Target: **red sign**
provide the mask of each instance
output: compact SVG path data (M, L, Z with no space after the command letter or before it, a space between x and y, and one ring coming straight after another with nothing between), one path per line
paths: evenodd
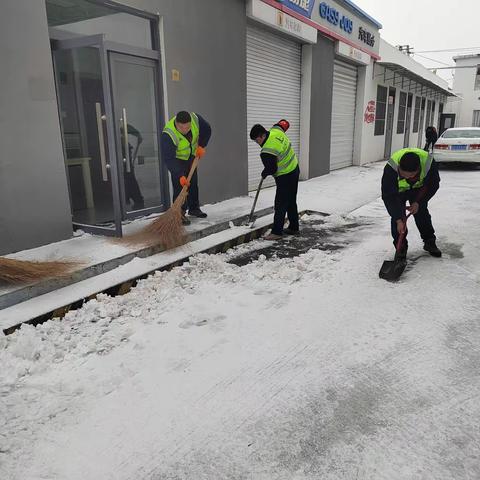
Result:
M367 105L365 110L364 117L364 122L368 124L373 123L375 120L375 102L374 100L370 100Z

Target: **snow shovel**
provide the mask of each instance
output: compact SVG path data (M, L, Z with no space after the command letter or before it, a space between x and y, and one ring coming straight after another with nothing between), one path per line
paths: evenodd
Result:
M388 281L394 281L399 279L406 267L407 263L406 259L395 259L392 261L384 261L381 268L379 272L379 277ZM410 212L405 219L405 231L399 236L396 247L396 253L400 252L404 242L407 230L406 225L407 220L411 214Z
M253 204L250 214L247 221L244 225L248 225L252 229L256 219L254 216L255 209L259 195L264 179L263 177L262 177L257 188L257 189Z

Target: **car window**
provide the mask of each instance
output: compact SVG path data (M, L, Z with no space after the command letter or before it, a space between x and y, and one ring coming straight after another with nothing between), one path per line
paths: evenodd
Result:
M448 130L443 133L442 137L445 138L479 138L480 136L480 129L476 130Z

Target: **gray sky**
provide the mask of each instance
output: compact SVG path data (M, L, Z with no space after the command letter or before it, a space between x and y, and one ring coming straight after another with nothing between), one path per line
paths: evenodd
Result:
M410 45L417 51L447 49L457 49L463 47L479 47L474 51L460 51L456 54L480 53L480 4L480 0L457 0L453 2L444 2L437 0L353 0L356 4L382 24L381 37L388 42L394 45ZM420 54L450 65L454 64L452 57L456 52L432 53ZM415 55L414 59L428 67L445 66ZM440 70L436 72L443 78L451 81L453 70Z

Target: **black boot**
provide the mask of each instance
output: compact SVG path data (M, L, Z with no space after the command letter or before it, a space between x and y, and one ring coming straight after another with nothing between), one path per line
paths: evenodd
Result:
M433 256L438 258L442 256L442 254L436 244L435 238L433 238L424 241L424 250L428 252Z
M188 213L191 217L192 216L199 218L206 218L207 216L207 214L205 212L201 211L199 207L194 209L189 209Z

